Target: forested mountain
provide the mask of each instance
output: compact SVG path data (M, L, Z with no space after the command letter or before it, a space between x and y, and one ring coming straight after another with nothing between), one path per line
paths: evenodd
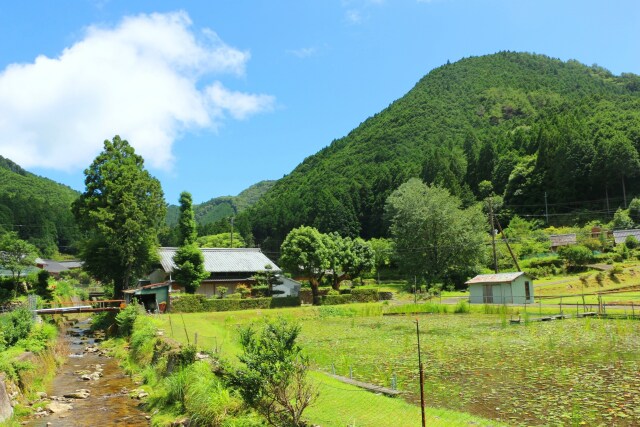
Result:
M200 225L206 225L218 221L223 218L238 214L254 204L275 184L275 181L269 180L265 180L255 184L244 190L236 196L227 196L217 197L201 204L197 204L193 205L196 221ZM177 225L179 214L179 207L176 205L169 205L167 212L167 225L172 226Z
M391 192L412 176L446 187L469 205L492 191L503 196L507 208L524 215L544 217L546 194L551 221L573 221L611 215L623 202L623 183L629 196L640 194L640 180L633 179L640 170L640 77L633 74L614 75L600 66L587 66L575 61L565 62L544 56L525 53L501 52L491 55L464 59L435 69L419 81L414 88L383 111L368 119L344 137L306 159L243 215L251 222L255 241L268 248L276 248L291 228L304 224L315 226L322 232L337 231L344 235L371 237L385 235L387 226L383 223L383 205Z
M9 231L16 231L21 239L27 240L35 245L44 256L51 256L58 248L65 252L73 252L73 246L78 237L79 233L70 209L71 203L78 197L79 193L66 186L28 172L10 160L0 156L0 232Z

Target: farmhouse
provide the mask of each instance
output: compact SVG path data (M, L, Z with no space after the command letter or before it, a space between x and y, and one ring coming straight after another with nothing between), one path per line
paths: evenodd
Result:
M513 272L511 273L505 273L478 275L465 283L469 286L469 302L476 304L522 304L534 302L533 287L533 281L529 276L522 272Z
M164 282L166 283L145 284L136 288L130 289L123 291L126 303L130 304L134 299L143 304L146 310L154 312L156 311L165 312L170 302L169 294L170 290L170 282Z
M36 258L35 263L38 268L48 271L51 275L55 277L59 277L62 272L82 268L84 262L75 260L63 261L57 261L49 259Z
M551 242L551 250L556 252L559 247L564 246L575 245L577 242L577 237L575 233L569 234L553 234L548 236Z
M196 292L211 297L217 294L220 287L226 288L228 293L233 293L238 285L242 284L250 286L256 283L254 277L257 272L264 271L267 265L271 266L271 272L277 274L281 273L281 269L257 248L201 248L204 258L204 269L209 273L209 277L202 281ZM151 283L171 282L171 291L183 290L182 286L171 280L171 275L176 267L173 258L178 249L174 247L163 247L159 249L160 267L151 273L148 278Z
M626 230L614 230L613 232L614 240L616 245L624 244L627 238L627 237L631 236L635 237L640 242L640 229L628 229Z

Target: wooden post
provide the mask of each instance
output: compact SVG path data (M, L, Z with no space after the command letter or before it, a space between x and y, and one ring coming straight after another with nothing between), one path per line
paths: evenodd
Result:
M194 344L197 349L198 341L198 332L195 332L194 335Z
M578 317L579 313L579 304L580 303L576 302L576 317Z
M563 298L561 295L560 300L560 312L561 316L563 314L562 305L562 298Z
M633 300L631 304L632 308L632 318L635 318L635 316L634 303Z
M173 337L173 330L172 321L172 317L173 316L169 315L169 319L171 334L172 339Z

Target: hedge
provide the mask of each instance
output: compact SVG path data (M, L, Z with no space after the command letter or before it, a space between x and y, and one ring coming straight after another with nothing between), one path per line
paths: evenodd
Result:
M375 289L368 289L354 288L351 294L352 302L376 302L379 300L378 291Z
M352 296L349 294L345 294L343 295L327 295L322 297L322 305L334 305L347 304L352 302Z
M204 295L194 294L192 295L184 295L172 299L171 308L171 312L196 312L219 311L231 311L255 309L264 309L284 307L292 307L300 305L300 298L296 297L266 298L235 299L231 298L217 299L207 299Z
M312 304L313 302L312 294L312 290L307 288L305 289L301 289L299 292L299 296L303 304ZM321 297L327 295L328 291L332 288L328 287L321 287L323 288L319 288L318 292Z

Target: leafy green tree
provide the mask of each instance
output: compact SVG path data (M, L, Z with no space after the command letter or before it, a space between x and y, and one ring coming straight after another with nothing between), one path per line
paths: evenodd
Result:
M629 203L629 207L628 209L630 218L632 219L635 224L640 224L640 198L635 198Z
M23 240L19 239L15 232L7 233L0 237L0 266L11 272L14 286L13 293L14 298L17 296L19 281L25 269L29 267L33 266L37 253L37 249L31 244Z
M149 266L156 257L157 236L165 217L166 207L160 182L145 170L143 157L137 155L127 141L115 136L112 141L106 140L102 151L85 171L85 190L73 204L73 213L78 223L87 236L82 245L81 256L85 261L84 268L104 283L114 285L114 295L117 299L122 296L122 290L130 286L147 271Z
M202 252L198 246L194 244L189 244L179 248L173 258L176 268L173 274L174 280L185 287L185 292L193 294L197 289L203 280L210 275L204 268L204 258Z
M635 249L639 247L640 245L640 241L639 243L638 239L634 236L631 235L626 237L625 242L625 246L629 249Z
M180 194L179 205L180 212L179 216L178 227L180 235L181 245L186 245L194 243L197 237L197 224L196 224L194 212L192 204L192 197L190 193L184 191Z
M362 284L362 274L368 273L373 270L375 263L375 254L370 243L365 241L361 238L346 238L345 241L349 256L344 258L341 267L347 278L354 279L360 276Z
M634 224L632 219L630 217L627 210L625 210L618 208L614 214L613 221L612 219L611 227L616 230L632 228Z
M406 273L425 279L430 285L448 280L462 270L473 270L479 267L483 258L483 250L485 222L479 206L465 210L460 208L460 201L445 189L429 186L415 178L402 185L387 199L386 214L391 224L390 230L394 240L399 264Z
M287 323L284 318L266 323L259 333L250 326L240 330L240 342L243 353L238 357L243 366L232 375L232 383L237 386L244 400L264 414L270 424L278 427L307 425L302 419L303 411L319 396L314 387L308 380L309 361L296 341L300 333L300 326Z
M330 265L330 252L326 245L326 238L315 228L306 226L302 226L292 230L286 237L281 247L281 255L280 262L283 267L294 274L301 275L308 279L311 285L312 293L315 304L319 301L318 289L321 281Z

